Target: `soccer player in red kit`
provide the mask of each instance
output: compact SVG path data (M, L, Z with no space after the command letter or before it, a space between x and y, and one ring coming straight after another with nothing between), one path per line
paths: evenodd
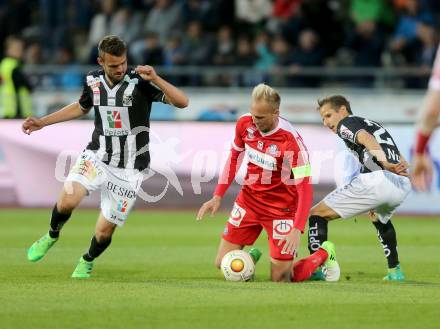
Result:
M425 191L429 190L433 176L433 163L428 151L428 143L431 136L436 128L439 124L440 112L440 46L439 46L429 82L428 90L426 93L417 126L416 125L417 132L413 157L412 163L411 178L412 183L415 189L419 191Z
M241 162L243 153L248 157L247 172L242 189L236 199L218 249L215 264L219 269L223 256L229 251L243 248L254 243L264 227L268 235L271 260L271 281L302 281L308 279L317 268L324 264L328 281L337 281L339 277L339 267L335 259L334 245L329 241L312 255L293 264L294 257L299 247L301 235L307 221L312 201L311 169L307 150L301 137L288 121L279 116L280 97L277 91L265 84L259 84L253 89L250 113L239 118L236 125L235 136L229 157L214 194L213 198L203 204L197 215L198 220L202 219L204 214L209 211L213 214L219 209L222 197L234 179ZM253 259L258 260L259 256Z

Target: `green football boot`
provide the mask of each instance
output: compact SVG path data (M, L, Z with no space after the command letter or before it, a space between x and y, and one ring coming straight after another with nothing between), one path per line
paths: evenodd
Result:
M82 257L81 257L71 277L74 278L88 278L91 276L91 272L93 268L93 262L89 262L87 261Z
M27 253L27 257L29 261L35 262L43 258L50 248L57 242L58 238L51 238L47 232L45 235L35 242L32 245L28 250Z
M311 276L308 280L311 281L325 281L325 276L321 268L318 268Z
M325 276L325 281L335 282L339 280L340 276L340 268L338 263L336 259L335 245L331 242L329 241L325 241L321 246L321 248L327 251L328 255L327 259L323 265L322 270Z
M400 267L400 265L397 265L395 268L389 269L387 275L382 279L385 281L397 281L401 282L405 280L405 277Z
M253 260L255 264L257 263L260 258L262 254L262 253L258 248L254 247L252 247L248 252L249 254Z

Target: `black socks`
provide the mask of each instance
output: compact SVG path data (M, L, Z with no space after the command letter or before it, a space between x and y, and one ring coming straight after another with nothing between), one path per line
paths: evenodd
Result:
M318 250L322 243L327 240L328 232L328 222L325 218L318 216L310 216L309 220L308 241L308 249L311 254L317 250Z
M106 248L110 245L112 239L110 238L106 240L99 242L97 241L96 236L93 236L90 246L89 250L85 255L84 253L83 257L86 261L91 262L103 252L104 252Z
M387 259L388 264L388 268L394 268L399 264L397 248L397 244L396 233L393 224L389 220L385 225L379 221L373 223L377 230L377 234L380 242L383 248L385 256Z
M56 203L53 209L50 223L50 227L49 234L51 238L58 238L59 236L60 231L64 224L67 222L71 215L71 213L65 214L59 212L57 208L57 207Z

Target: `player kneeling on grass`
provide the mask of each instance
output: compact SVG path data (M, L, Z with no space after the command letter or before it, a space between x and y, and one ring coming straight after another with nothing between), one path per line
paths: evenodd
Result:
M88 278L92 270L93 262L110 244L115 228L124 224L133 205L143 179L142 170L148 167L150 158L148 150L149 132L149 119L152 101L168 103L180 108L186 107L188 103L187 95L158 76L151 66L139 66L133 69L127 69L127 49L125 44L118 36L107 36L102 39L98 47L99 53L98 62L103 69L90 72L86 78L80 100L54 113L40 119L28 117L23 124L23 131L29 134L48 125L81 117L93 107L95 112L95 126L91 141L69 173L60 196L52 212L49 231L28 249L28 259L34 262L41 259L59 238L60 230L70 217L72 212L85 196L96 190L101 190L101 212L97 221L95 234L92 239L89 250L81 258L71 277Z
M341 138L358 159L362 166L361 173L354 177L349 184L335 190L328 195L312 209L309 221L309 249L311 253L319 248L323 242L327 240L327 222L339 218L348 218L368 212L376 228L379 239L383 247L388 263L388 273L383 279L389 281L401 281L405 279L399 264L396 234L391 218L397 207L403 202L410 190L411 186L407 171L408 165L400 153L392 137L379 123L353 115L348 100L342 96L336 95L318 101L318 108L324 124Z
M219 180L213 198L203 204L197 215L198 220L202 219L206 212L216 213L220 206L222 197L234 179L245 152L249 160L244 185L237 197L221 239L215 262L216 267L220 268L221 262L225 254L232 250L242 249L247 245L253 245L264 227L268 235L271 260L271 281L306 281L318 267L324 264L327 269L327 281L337 281L340 275L339 266L336 261L334 245L330 242L325 243L314 254L293 264L294 257L299 247L301 234L304 230L312 201L312 189L308 153L301 137L288 121L279 116L280 97L277 91L264 84L260 84L252 91L252 101L250 113L242 116L236 123L235 136L228 161ZM258 249L252 248L249 253L256 263L262 254Z

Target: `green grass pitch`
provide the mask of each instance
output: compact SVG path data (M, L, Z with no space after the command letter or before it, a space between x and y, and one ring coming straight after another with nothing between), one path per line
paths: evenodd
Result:
M398 235L401 264L407 278L406 283L385 283L381 281L386 269L385 261L373 227L365 217L347 221L337 221L329 225L330 239L335 242L342 272L341 281L337 283L312 282L285 284L269 282L269 261L265 234L256 242L264 254L257 266L257 281L247 283L225 283L220 273L212 266L226 214L196 222L195 212L162 212L136 211L132 213L125 227L117 230L111 246L95 263L93 278L86 280L73 280L70 276L80 256L87 250L98 212L91 210L77 210L64 229L60 240L43 260L33 264L26 260L26 248L47 230L50 210L1 210L0 216L0 329L40 328L233 328L339 328L424 328L440 328L440 222L434 218L397 217L394 222ZM305 235L300 257L307 255Z

